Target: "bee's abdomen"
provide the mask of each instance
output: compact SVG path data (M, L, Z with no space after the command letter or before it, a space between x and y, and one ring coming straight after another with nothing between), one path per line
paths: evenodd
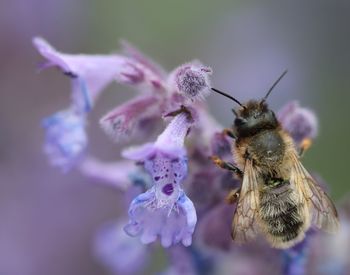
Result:
M293 190L289 188L289 183L287 182L281 186L269 187L266 188L260 192L260 210L259 215L263 225L265 233L269 235L269 237L277 247L283 247L283 243L288 243L299 237L303 232L304 223L302 215L302 205L293 199Z

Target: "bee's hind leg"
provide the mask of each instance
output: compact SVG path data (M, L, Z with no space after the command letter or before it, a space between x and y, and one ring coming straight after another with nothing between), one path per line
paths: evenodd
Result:
M312 144L312 140L309 138L305 138L300 142L299 146L300 150L299 148L299 157L303 157L304 153L310 148Z
M215 163L214 164L223 169L228 170L236 174L237 176L242 177L243 177L243 172L237 167L233 164L228 162L226 162L218 157L219 156L211 156L211 160Z

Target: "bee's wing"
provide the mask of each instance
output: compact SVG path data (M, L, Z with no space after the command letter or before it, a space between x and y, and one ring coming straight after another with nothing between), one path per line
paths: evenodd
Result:
M246 160L242 185L240 193L238 202L234 216L232 226L232 239L239 243L243 243L252 240L255 236L257 232L255 225L255 219L258 211L259 199L257 175L255 170L250 160Z
M337 211L332 201L328 196L315 181L312 177L300 162L298 157L293 153L293 163L291 173L291 182L296 186L307 201L311 211L312 218L313 223L319 228L324 230L324 231L332 233L338 231L339 223Z

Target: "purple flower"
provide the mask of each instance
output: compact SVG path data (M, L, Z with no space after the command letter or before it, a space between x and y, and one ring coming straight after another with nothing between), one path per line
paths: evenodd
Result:
M171 81L175 82L175 87L180 94L184 96L188 99L192 101L199 99L204 99L204 97L210 93L211 84L208 76L212 73L211 68L204 66L198 62L194 62L186 64L181 66L174 71L172 76Z
M309 109L300 107L299 102L294 101L285 105L278 113L278 118L285 130L286 130L290 133L296 144L300 144L305 138L313 139L317 136L318 126L318 122L316 117L314 113Z
M140 132L144 126L145 119L151 119L156 120L159 115L159 99L155 96L150 95L146 96L140 96L127 102L111 111L100 120L100 124L104 131L116 141L124 140L128 137L132 135L135 131Z
M61 167L65 171L67 171L80 159L87 144L87 137L85 131L85 117L77 113L71 109L61 111L43 120L43 126L46 130L46 141L44 149L49 158L50 161L53 165Z
M144 166L147 172L151 175L154 185L147 191L136 197L131 203L129 210L129 222L124 229L131 236L140 236L143 243L150 243L155 241L159 236L163 246L168 247L174 244L181 242L186 246L190 245L192 241L192 235L197 221L196 212L192 202L186 195L182 188L182 182L187 175L187 160L186 151L184 147L184 140L192 122L186 113L181 113L174 117L174 118L164 131L158 138L154 144L146 144L138 148L132 148L123 152L123 156L130 159L144 162Z
M33 43L43 57L47 58L47 62L42 65L41 68L45 68L54 66L59 68L67 75L73 78L73 83L75 79L81 79L78 81L84 81L88 95L94 100L107 85L114 80L123 83L133 85L141 85L154 87L154 83L157 83L156 87L161 87L163 85L161 80L158 75L148 68L134 59L117 54L105 55L68 54L59 52L50 45L43 38L37 37L33 39ZM79 92L74 96L84 101L84 92L79 96Z
M145 246L135 239L129 237L122 229L123 220L116 223L108 223L101 228L97 234L94 247L95 254L98 260L114 274L139 274L149 262L150 251L150 247Z
M165 79L166 75L166 73L162 67L158 64L154 63L150 58L146 56L135 47L125 40L121 41L121 42L123 49L123 53L127 56L131 58L141 64L145 67L147 68L161 79Z

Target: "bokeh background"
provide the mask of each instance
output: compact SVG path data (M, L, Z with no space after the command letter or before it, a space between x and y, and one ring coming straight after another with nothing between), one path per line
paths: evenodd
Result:
M0 5L0 254L0 274L13 275L46 275L107 274L106 270L95 260L92 250L92 241L99 226L118 217L122 201L118 193L84 177L75 171L65 174L50 166L42 152L43 131L40 127L40 119L67 106L70 90L69 80L52 68L38 75L35 68L41 58L31 44L32 36L41 35L61 51L73 53L108 53L118 49L118 41L123 38L134 44L169 70L182 63L197 58L214 69L213 82L216 88L228 91L242 101L263 95L282 71L287 68L289 72L270 97L269 102L276 111L287 102L296 99L316 112L320 122L319 136L311 150L305 155L305 163L309 170L316 171L329 183L332 198L339 201L350 192L349 172L350 108L350 2L345 0L274 1L170 1L158 0L154 1L40 0L1 0ZM115 160L119 158L119 148L98 128L98 119L111 108L134 95L131 89L113 83L102 95L90 117L90 152L104 160ZM211 95L208 100L212 112L223 125L229 126L232 121L231 102L217 95ZM154 271L160 271L155 263Z

